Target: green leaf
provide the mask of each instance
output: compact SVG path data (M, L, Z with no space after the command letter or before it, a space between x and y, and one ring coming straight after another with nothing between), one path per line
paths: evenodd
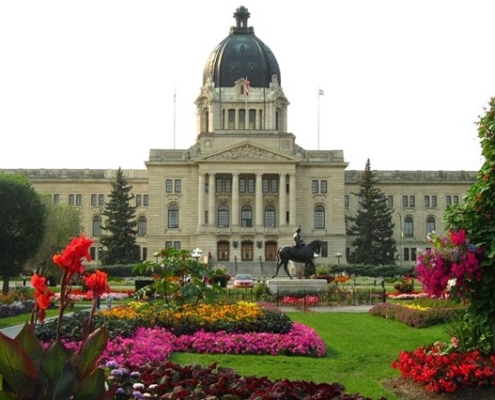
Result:
M36 388L37 377L38 375L34 364L29 355L18 341L10 338L0 332L0 373L3 377L3 379L20 398L28 398L34 395Z
M88 338L84 341L77 357L76 366L77 373L80 380L92 373L96 366L96 363L105 349L108 339L108 332L106 326L98 329L88 336Z
M51 383L52 384L59 378L65 368L65 364L70 360L70 353L66 347L59 341L56 341L50 345L50 346L45 352L42 359L41 366L42 371Z
M11 392L6 392L2 391L1 393L0 391L0 400L19 400L19 397L13 393Z
M112 399L118 387L115 385L109 389L108 393L105 388L105 374L103 368L97 368L95 371L83 379L78 385L75 392L75 398L78 400L92 400L97 399L101 400L106 399Z
M52 395L51 400L66 400L72 398L75 388L77 381L75 372L71 360L67 358L63 365L62 371L59 377L52 384Z
M43 354L44 349L38 338L36 336L33 330L30 325L26 323L15 339L29 355L35 366L39 375L41 361Z

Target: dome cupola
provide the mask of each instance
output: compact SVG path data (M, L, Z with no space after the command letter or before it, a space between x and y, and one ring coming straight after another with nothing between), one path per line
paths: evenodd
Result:
M253 27L248 27L248 21L250 14L247 8L241 6L235 11L236 26L231 27L229 36L217 45L210 55L204 69L203 80L203 85L210 81L217 87L232 87L240 78L248 78L251 87L256 88L268 88L275 74L280 86L281 82L280 70L276 58L268 46L255 36Z

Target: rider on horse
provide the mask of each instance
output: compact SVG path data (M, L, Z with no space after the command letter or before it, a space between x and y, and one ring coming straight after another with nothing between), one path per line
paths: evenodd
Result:
M294 247L298 248L304 245L304 241L301 238L300 231L301 233L301 226L299 226L293 236L294 246Z

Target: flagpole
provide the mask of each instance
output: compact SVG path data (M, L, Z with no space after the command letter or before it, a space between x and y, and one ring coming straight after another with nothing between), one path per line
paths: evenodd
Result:
M173 148L175 151L176 146L175 142L176 134L176 90L174 87L174 112L173 129Z
M320 150L320 91L318 94L318 103L317 108L318 106L317 119L317 124L318 122L317 131L317 136L318 134L317 141L317 145L318 145L317 149Z

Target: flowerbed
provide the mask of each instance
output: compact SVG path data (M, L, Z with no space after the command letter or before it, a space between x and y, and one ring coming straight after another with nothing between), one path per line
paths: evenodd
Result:
M465 313L465 308L461 307L457 308L450 308L436 307L424 309L424 307L413 307L390 303L380 303L371 308L369 312L372 315L394 320L415 328L424 328L449 321L458 318Z
M482 355L479 351L463 352L449 352L449 348L455 347L455 340L449 347L439 343L419 348L410 352L401 352L398 359L392 363L392 367L399 370L403 378L408 378L425 385L426 390L436 392L443 392L452 393L463 387L476 386L495 386L495 355Z

